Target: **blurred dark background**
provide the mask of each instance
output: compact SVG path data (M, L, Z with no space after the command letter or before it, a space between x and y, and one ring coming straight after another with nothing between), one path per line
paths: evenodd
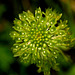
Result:
M10 37L9 34L12 30L13 22L14 19L17 18L18 18L18 14L21 13L23 12L21 11L25 11L29 10L34 13L35 9L39 7L41 7L42 11L45 11L46 8L50 8L58 10L56 11L63 14L63 15L61 19L64 20L66 20L67 18L68 22L68 26L69 26L72 33L72 36L74 39L75 35L75 0L0 0L0 75L43 75L43 73L37 73L37 69L39 69L35 66L37 65L32 64L32 65L21 63L18 58L14 58L13 55L11 48L14 42ZM51 75L75 75L75 48L72 48L68 51L63 51L65 54L70 56L71 60L71 62L67 62L65 61L61 58L60 61L60 70L61 71L57 72L52 69L51 70ZM63 60L62 63L61 60L62 60Z

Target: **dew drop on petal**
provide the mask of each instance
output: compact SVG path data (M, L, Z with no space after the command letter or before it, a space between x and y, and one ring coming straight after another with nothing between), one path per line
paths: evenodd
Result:
M22 46L25 47L25 45Z
M50 23L53 24L53 22Z
M54 57L57 58L57 56Z
M15 33L12 35L17 35Z
M19 41L21 38L18 38Z
M45 51L44 52L45 54Z
M56 52L53 53L56 54Z
M18 48L18 46L15 47Z
M39 18L39 16L36 17Z
M21 34L24 35L24 33Z

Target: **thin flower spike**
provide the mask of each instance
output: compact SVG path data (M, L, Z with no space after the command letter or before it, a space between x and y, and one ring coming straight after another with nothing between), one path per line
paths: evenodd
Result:
M60 19L62 15L63 14L59 14L55 12L57 11L52 11L52 9L46 9L46 12L42 12L40 7L36 10L35 11L35 15L28 10L27 12L22 12L24 13L19 14L19 19L15 19L14 22L14 27L13 25L14 30L10 34L13 39L14 41L15 39L15 44L13 44L12 50L13 48L14 57L15 57L19 56L22 62L26 63L35 64L36 64L37 67L39 67L38 72L44 72L44 75L50 75L50 68L52 68L56 70L58 69L58 64L59 64L61 63L57 63L57 59L59 58L59 53L63 55L64 57L63 51L62 53L62 49L69 49L70 46L72 42L71 36L69 32L69 27L67 25L67 21L64 21L60 20ZM57 21L59 20L60 22L58 23Z

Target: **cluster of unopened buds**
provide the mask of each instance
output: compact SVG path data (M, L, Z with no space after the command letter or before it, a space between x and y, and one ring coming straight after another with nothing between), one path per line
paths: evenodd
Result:
M46 12L42 12L41 9L42 8L37 8L39 9L35 10L35 15L33 15L29 10L26 12L22 12L24 13L19 14L19 19L15 19L14 22L15 25L13 26L14 30L10 34L13 39L17 43L13 44L12 50L13 48L13 52L15 57L19 56L22 62L23 61L24 63L37 64L35 65L39 67L38 73L39 72L44 72L44 75L50 75L50 68L56 69L58 64L57 61L58 57L59 59L59 54L62 54L62 50L60 49L69 49L72 38L71 40L71 36L69 32L69 27L67 25L67 21L64 21L60 20L60 19L62 15L63 14L59 14L55 12L57 11L52 11L52 9L46 9ZM59 20L61 22L56 22Z

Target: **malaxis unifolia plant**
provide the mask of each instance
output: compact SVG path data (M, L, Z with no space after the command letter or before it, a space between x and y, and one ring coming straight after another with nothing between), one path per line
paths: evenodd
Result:
M13 25L14 30L10 34L13 39L14 41L15 39L15 44L13 44L12 50L13 48L14 57L17 57L18 56L22 62L32 64L36 64L37 67L39 67L38 72L44 72L44 75L50 75L50 69L52 68L56 70L58 69L58 64L61 64L57 62L57 59L61 56L58 54L62 54L64 57L65 58L64 54L61 49L69 49L70 45L71 47L72 42L71 35L69 31L69 28L67 24L67 21L63 21L60 19L62 15L63 14L59 14L54 10L53 12L52 9L46 9L46 12L42 12L40 6L39 8L35 10L35 15L28 10L27 12L23 11L23 13L19 14L19 19L15 19L14 22L14 27ZM60 22L57 22L58 21Z

